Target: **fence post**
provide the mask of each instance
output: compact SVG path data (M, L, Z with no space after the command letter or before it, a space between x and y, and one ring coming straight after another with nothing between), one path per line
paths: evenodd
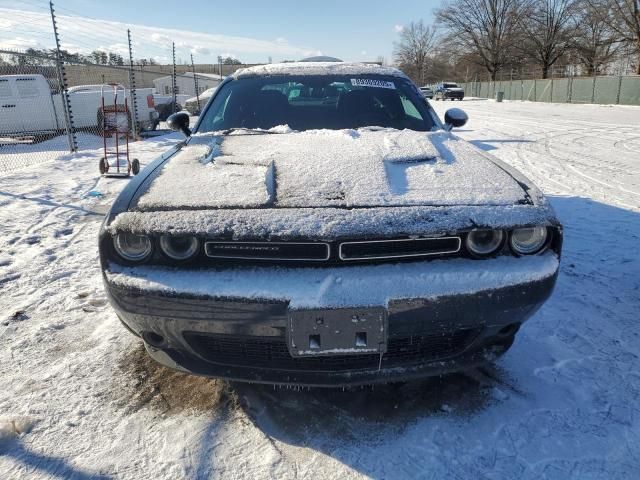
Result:
M53 4L50 0L50 10L56 46L56 53L57 73L59 85L61 92L61 97L65 123L65 128L68 138L70 153L76 152L78 148L75 133L75 129L73 123L73 118L67 86L66 75L64 68L64 64L61 56L59 36L57 28Z
M554 78L553 67L551 67L551 77L550 96L550 103L553 103L553 94L554 82Z
M199 93L197 75L196 75L194 62L193 58L193 54L191 54L191 60L192 72L194 79L194 85L196 96L198 113L201 109L199 97Z
M137 120L137 112L138 114L136 88L135 75L133 61L131 34L129 29L127 29L128 44L129 56L129 84L131 95L133 113L132 116L132 124L134 137L137 141L139 134L139 130Z
M616 100L616 104L618 104L620 103L620 99L622 80L622 75L619 76L619 77L617 89Z
M534 97L533 101L537 101L537 82L535 78L534 79Z
M172 100L173 104L172 108L174 114L177 110L177 94L176 90L177 90L176 68L175 47L175 42L172 42Z
M592 91L591 102L589 103L595 103L595 93L596 81L597 77L595 71L594 72L592 87Z
M509 99L512 100L513 100L512 96L513 96L512 92L513 74L513 68L511 68L510 71L510 75L509 94Z

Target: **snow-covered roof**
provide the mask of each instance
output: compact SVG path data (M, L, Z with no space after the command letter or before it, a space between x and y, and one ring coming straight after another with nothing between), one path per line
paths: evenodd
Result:
M324 207L355 207L427 205L440 206L467 205L513 205L527 200L524 190L510 175L487 158L484 152L446 132L423 132L388 129L361 129L357 130L316 130L278 134L247 134L222 136L198 135L165 165L135 206L139 210L153 210L193 208Z
M407 78L405 74L399 70L393 67L381 66L377 64L334 62L292 62L288 63L282 63L261 65L238 70L233 74L233 78L241 78L258 76L281 75L287 76L310 75L369 75L374 74Z

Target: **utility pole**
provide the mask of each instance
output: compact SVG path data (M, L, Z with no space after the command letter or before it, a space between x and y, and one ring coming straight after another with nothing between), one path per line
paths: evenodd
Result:
M138 140L138 133L139 135L137 120L137 111L138 113L136 91L135 76L133 60L131 34L130 29L127 29L128 44L129 56L129 62L130 66L129 71L129 83L131 95L132 105L131 105L133 110L132 115L132 125L134 138Z
M176 93L177 88L176 69L175 43L173 41L172 44L172 98L173 104L172 109L174 113L177 111L177 100L176 96L177 92Z
M195 67L193 58L193 54L191 54L191 60L192 72L194 79L194 84L196 95L198 110L199 113L201 108L200 104L199 95L198 81L197 76L195 71Z
M61 93L63 110L65 122L65 128L68 139L70 152L76 152L78 148L75 134L75 130L73 126L73 119L67 85L66 74L64 68L64 64L61 56L59 35L57 27L53 2L49 2L50 10L56 46L56 52L57 74Z
M219 75L220 82L221 80L222 82L222 56L218 56Z

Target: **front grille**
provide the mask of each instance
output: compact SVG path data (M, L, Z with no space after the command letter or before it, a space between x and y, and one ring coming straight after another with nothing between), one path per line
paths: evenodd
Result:
M459 237L441 237L439 238L403 239L395 240L389 240L346 242L341 243L339 247L339 256L342 261L357 260L389 259L427 256L449 254L459 252L461 245L461 241Z
M316 242L294 241L237 241L207 240L204 244L204 252L211 262L222 263L228 262L255 263L261 264L282 262L308 264L308 263L337 265L349 262L376 262L409 260L432 256L456 255L461 251L461 241L460 236L450 236L446 237L414 238L351 241Z
M263 337L210 334L195 332L184 332L184 337L189 345L196 353L207 361L221 365L251 367L262 369L297 371L324 371L328 372L377 369L380 362L379 354L367 354L303 357L292 357L289 353L285 339L281 337ZM475 339L479 332L477 329L462 329L453 332L395 337L388 339L387 352L383 355L381 364L382 368L412 365L442 360L459 354Z
M205 251L206 255L213 258L230 259L255 260L275 260L298 261L325 261L329 259L330 253L329 245L325 243L313 242L244 242L222 241L209 241L205 243Z

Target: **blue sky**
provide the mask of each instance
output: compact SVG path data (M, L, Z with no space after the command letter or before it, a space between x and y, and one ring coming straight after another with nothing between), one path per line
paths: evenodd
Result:
M159 0L151 2L137 2L130 0L89 1L85 0L62 0L55 3L58 12L62 15L63 42L80 49L90 49L94 42L96 47L110 48L108 34L113 33L113 45L121 46L123 29L130 25L138 44L135 52L140 56L164 57L168 52L166 45L170 38L178 43L178 55L187 58L190 52L203 60L213 58L219 54L231 54L247 62L265 62L270 55L276 61L319 52L349 60L373 60L381 54L390 61L394 42L398 37L398 27L414 20L432 21L432 10L439 5L439 1L404 0L400 2L378 1L330 1L319 2L289 1L246 1L208 2L201 0L182 2ZM30 11L43 17L36 21L31 19L21 25L0 21L0 43L15 42L17 46L29 41L47 43L46 33L29 35L40 21L45 28L46 2L35 0L0 0L0 7ZM77 19L63 18L67 15L88 17L93 20L92 28L79 29ZM6 14L7 19L25 17L26 12L17 16ZM97 20L116 23L98 24Z

